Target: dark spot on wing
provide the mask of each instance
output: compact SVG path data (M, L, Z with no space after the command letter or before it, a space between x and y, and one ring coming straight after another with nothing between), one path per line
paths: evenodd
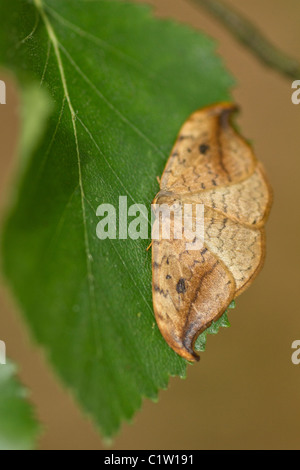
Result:
M181 141L187 139L193 139L193 135L181 135L178 140Z
M201 144L199 147L200 153L205 155L210 148L210 146L206 144Z
M179 294L182 294L186 292L185 280L183 278L179 279L179 280L177 284L176 289Z

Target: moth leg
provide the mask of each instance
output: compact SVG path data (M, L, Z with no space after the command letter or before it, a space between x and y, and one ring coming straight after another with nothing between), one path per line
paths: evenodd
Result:
M153 245L153 241L151 241L151 242L147 248L146 251L150 251L149 250L152 246Z

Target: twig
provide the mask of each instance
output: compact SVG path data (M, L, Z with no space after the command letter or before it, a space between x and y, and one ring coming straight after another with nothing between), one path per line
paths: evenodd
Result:
M276 70L280 73L294 79L300 79L300 66L299 62L285 54L270 42L257 27L252 24L249 20L233 9L224 3L218 0L191 0L195 3L203 7L219 20L231 32L233 36L246 46L255 55L266 65Z

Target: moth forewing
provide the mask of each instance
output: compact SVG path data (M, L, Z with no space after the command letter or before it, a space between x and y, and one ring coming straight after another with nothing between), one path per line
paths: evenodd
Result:
M269 214L272 201L272 191L262 168L249 145L230 125L230 115L238 108L230 103L220 103L195 112L183 125L160 180L160 191L154 200L158 204L164 204L168 210L177 206L179 217L168 215L165 219L167 230L162 232L157 218L153 225L155 237L152 246L153 284L153 303L156 319L161 332L167 342L176 352L189 361L197 360L198 356L194 350L194 343L199 334L207 328L222 315L234 298L250 286L262 267L265 256L265 240L264 225ZM202 207L202 213L193 213L193 207Z

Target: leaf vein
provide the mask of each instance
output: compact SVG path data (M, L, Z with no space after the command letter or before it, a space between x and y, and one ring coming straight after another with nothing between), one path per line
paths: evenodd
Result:
M165 154L159 149L155 143L151 141L148 136L147 136L114 106L98 89L90 80L73 59L69 53L61 43L59 43L59 47L63 52L69 61L73 66L78 73L90 87L98 96L114 113L140 137L144 140L165 159L167 158Z
M60 23L76 33L80 36L83 37L100 46L102 46L102 49L107 48L113 53L120 57L124 62L136 67L146 76L153 79L153 75L149 76L150 75L145 74L145 66L141 63L131 57L119 49L113 46L106 41L99 37L93 34L89 33L75 24L66 19L55 10L51 6L45 5L46 8L53 17L57 19Z
M76 116L70 97L62 60L60 53L59 44L53 28L47 16L43 7L42 0L34 0L36 6L43 20L50 39L53 45L55 54L57 61L65 96L67 100L71 116L74 135L77 159L78 166L79 182L81 197L82 218L83 222L84 238L86 257L86 263L90 298L91 302L91 307L92 321L94 325L93 331L96 351L99 358L102 354L100 348L100 344L97 337L98 329L96 326L96 307L95 290L94 277L92 271L92 257L90 249L87 227L86 218L85 197L82 176L82 172L79 146L76 122Z

